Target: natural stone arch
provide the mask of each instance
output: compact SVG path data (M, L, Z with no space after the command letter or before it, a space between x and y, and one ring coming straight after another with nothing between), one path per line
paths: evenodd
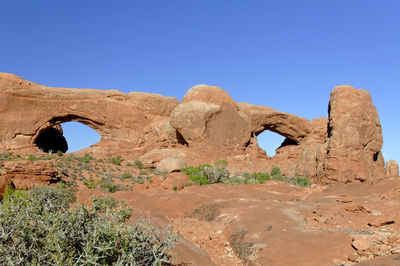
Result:
M66 152L68 149L68 144L66 140L63 135L63 130L61 126L62 123L71 122L78 122L90 127L92 129L99 133L101 137L107 136L107 132L104 129L104 124L89 118L77 115L73 115L69 114L69 115L54 117L49 120L39 127L35 134L32 138L32 146L36 146L40 149L45 152L58 152L56 151Z
M110 133L105 127L104 123L95 120L90 118L77 115L69 114L70 115L52 117L52 118L47 121L41 126L37 129L36 133L33 137L33 139L35 139L42 133L48 129L67 122L78 122L88 126L97 132L103 137L107 137Z
M104 139L129 142L134 146L143 146L146 142L158 140L146 138L144 128L157 120L169 117L172 111L179 103L177 99L156 94L137 92L125 93L114 90L76 89L49 87L37 84L8 73L0 73L0 150L20 150L32 148L35 138L44 130L62 122L71 121L81 122L97 131Z
M312 131L312 129L309 120L294 115L278 111L268 107L255 105L247 103L238 103L239 109L248 116L251 121L251 125L252 131L256 136L263 132L267 130L274 132L296 143L301 143Z

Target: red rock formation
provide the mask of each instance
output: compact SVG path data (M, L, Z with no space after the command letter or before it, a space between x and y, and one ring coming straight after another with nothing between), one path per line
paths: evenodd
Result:
M4 168L4 173L2 176L6 179L10 179L15 186L16 189L30 189L33 187L43 185L49 185L58 182L58 171L52 166L50 162L42 161L30 161L6 161Z
M399 176L399 167L398 163L394 160L389 160L386 164L386 175L387 177L396 176L396 177Z
M327 147L327 153L323 161L319 174L321 179L325 182L339 182L343 183L355 181L355 180L364 181L368 179L375 179L384 176L384 160L381 151L383 141L381 125L377 112L367 91L354 88L350 86L338 86L333 89L329 104L329 117Z
M250 121L246 115L239 111L237 104L233 100L226 91L214 86L198 85L190 89L184 97L181 104L178 105L171 114L171 124L183 137L190 145L206 147L236 147L234 146L243 147L249 142L251 134Z
M0 131L0 150L15 150L33 147L35 139L44 131L63 122L75 121L80 122L89 126L101 134L102 139L130 142L136 145L145 142L144 128L151 123L163 117L168 117L179 102L176 98L147 93L133 92L127 94L114 90L107 91L88 89L74 89L47 87L30 82L11 74L0 73L0 120L1 124Z
M115 90L107 91L87 89L83 90L47 87L30 82L11 74L0 73L0 151L31 149L35 148L35 141L43 132L63 122L74 121L84 123L99 132L103 139L91 150L95 152L105 151L115 153L131 154L136 157L155 149L173 148L186 151L183 159L190 165L202 162L213 163L213 159L228 159L233 161L237 170L249 170L268 171L274 166L279 166L285 175L302 175L312 178L315 182L328 183L373 180L385 176L383 156L380 151L382 146L382 137L380 121L368 91L356 89L350 86L338 86L332 91L329 106L329 118L319 118L312 121L267 107L235 102L226 91L214 86L198 85L190 88L180 104L177 99L154 94L134 92L127 94ZM272 159L258 147L256 136L267 129L287 138Z

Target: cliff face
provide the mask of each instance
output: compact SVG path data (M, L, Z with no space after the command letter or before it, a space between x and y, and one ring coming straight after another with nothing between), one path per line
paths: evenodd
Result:
M240 167L263 169L279 166L286 175L305 175L320 183L349 182L380 178L384 176L384 161L380 151L383 143L379 117L368 92L348 86L337 87L332 91L329 106L329 118L319 118L312 121L267 107L235 102L226 91L214 86L200 85L191 88L180 103L176 98L153 94L137 92L126 94L115 90L105 91L101 90L56 88L39 85L11 74L0 73L0 151L38 150L36 143L46 141L46 134L51 130L63 134L59 124L64 122L75 121L88 125L102 135L102 139L97 146L100 150L106 145L108 150L125 149L127 153L136 148L146 151L156 148L174 148L186 150L188 164L196 162L196 153L210 160L215 154L226 159L245 158L236 160ZM258 147L256 136L267 129L287 138L272 159ZM61 135L51 134L62 144Z

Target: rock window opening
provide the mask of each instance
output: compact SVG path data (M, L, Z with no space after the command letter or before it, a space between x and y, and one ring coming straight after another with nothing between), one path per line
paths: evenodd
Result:
M275 156L275 151L282 145L286 138L278 134L268 130L265 130L257 136L257 141L260 148L266 151L267 155L271 157Z
M101 136L98 132L88 126L78 122L66 122L59 125L50 128L44 131L36 138L35 143L38 147L38 148L44 152L50 153L54 153L59 150L64 153L68 151L69 152L75 152L91 146L91 145L95 144L100 140Z

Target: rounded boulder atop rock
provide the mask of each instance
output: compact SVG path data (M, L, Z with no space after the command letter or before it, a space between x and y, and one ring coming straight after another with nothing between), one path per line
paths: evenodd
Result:
M247 115L240 111L238 106L226 91L216 86L198 85L189 89L182 101L174 110L171 115L171 124L185 140L190 145L220 147L233 147L237 146L244 147L249 140L251 135L251 122Z

